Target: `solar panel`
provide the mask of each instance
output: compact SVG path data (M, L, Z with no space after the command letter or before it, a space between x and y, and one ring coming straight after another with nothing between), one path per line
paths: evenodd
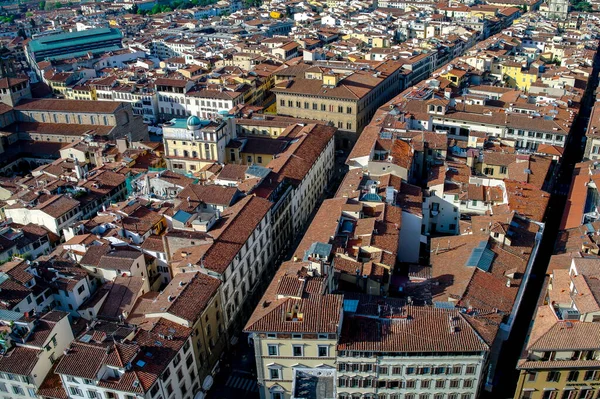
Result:
M494 256L494 252L486 248L483 252L483 253L477 265L477 267L483 271L488 272L489 272Z
M345 312L349 312L353 313L357 310L359 302L358 300L353 300L345 299L343 302L343 309Z
M444 309L454 309L454 303L446 301L434 301L433 304L435 308Z
M477 267L483 271L488 272L491 266L494 256L494 252L487 248L487 241L481 241L478 246L473 249L465 265L468 267Z

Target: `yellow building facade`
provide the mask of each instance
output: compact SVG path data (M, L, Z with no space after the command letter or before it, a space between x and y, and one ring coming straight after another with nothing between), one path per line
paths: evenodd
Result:
M523 66L510 63L502 66L502 74L505 82L509 87L516 88L520 90L528 91L532 83L536 82L538 77L537 69L533 68L524 68Z

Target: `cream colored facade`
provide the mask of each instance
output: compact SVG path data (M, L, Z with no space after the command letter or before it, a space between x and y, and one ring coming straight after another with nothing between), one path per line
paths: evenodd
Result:
M223 315L220 298L220 284L209 300L204 309L195 321L191 322L183 318L168 312L146 313L144 317L149 318L161 317L186 327L191 328L193 332L191 337L192 343L192 347L198 371L199 380L202 382L207 376L212 374L226 345L226 336L224 330L223 319ZM189 279L194 274L199 272L180 274L169 284L178 286L180 281L186 281L185 285L190 284ZM169 290L168 286L165 291Z
M598 398L600 394L600 343L594 338L600 331L600 308L594 299L590 303L586 298L596 297L598 289L592 284L588 286L588 281L594 280L600 263L597 257L573 258L569 269L553 269L536 312L523 357L519 361L517 367L520 372L514 399L587 399Z
M339 130L336 136L336 147L350 149L364 128L370 121L379 106L401 91L403 85L399 74L401 65L389 64L385 70L385 75L377 70L369 71L357 71L350 73L346 70L332 68L331 72L326 73L316 68L311 68L305 72L304 79L300 79L294 83L293 90L286 88L276 88L272 90L276 96L277 114L297 118L317 120L328 122ZM323 84L318 90L311 81L320 80ZM349 95L359 84L362 85L358 94ZM304 89L304 82L310 83L310 88ZM363 92L365 85L371 85L367 91ZM337 90L344 85L348 87L344 90ZM371 77L379 78L376 84ZM370 79L369 83L363 83L366 79Z
M178 173L193 174L199 172L203 167L217 162L223 164L226 160L226 146L231 138L231 125L225 122L203 121L193 115L187 119L177 119L169 125L163 125L163 140L168 168Z
M294 369L299 367L306 368L318 368L335 370L337 334L320 334L316 333L306 334L274 333L254 334L254 345L256 357L262 357L257 370L257 378L259 383L261 399L292 399Z

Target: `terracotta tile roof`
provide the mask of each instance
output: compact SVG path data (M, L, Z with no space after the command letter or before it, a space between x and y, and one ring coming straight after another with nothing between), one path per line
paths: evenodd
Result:
M61 112L102 113L111 114L118 110L122 106L122 102L104 101L87 101L77 100L55 99L30 99L28 100L21 100L15 108L18 111L52 111Z
M213 185L198 185L192 184L184 188L177 196L177 197L181 202L178 207L183 210L189 209L190 211L193 210L202 203L221 206L231 206L235 200L238 194L238 189L234 187L229 187Z
M270 209L272 203L265 199L253 196L249 196L242 199L234 205L226 209L222 214L220 223L226 223L227 225L220 233L213 244L206 253L204 260L204 266L209 269L221 274L225 271L236 255L241 249Z
M104 318L117 320L122 316L126 317L132 309L139 294L140 296L144 281L143 277L132 276L118 276L110 283L111 287L107 294L107 296L98 313L99 316Z
M37 394L45 398L58 399L68 399L68 396L62 384L62 381L59 375L55 373L56 366L58 365L58 362L55 362L43 381L38 390Z
M535 221L542 222L548 205L550 194L529 183L524 183L511 180L504 180L508 201L508 205L511 210L516 212L521 215Z
M325 290L326 280L322 277L311 277L306 272L307 262L285 262L280 267L263 296L261 302L255 309L244 330L248 332L289 332L336 333L339 325L342 309L342 295L327 294ZM295 321L287 316L292 313L299 315ZM293 283L292 279L298 281ZM290 294L294 296L285 296Z
M528 350L535 351L570 350L593 350L598 348L600 340L600 324L589 322L576 322L556 321L543 335L528 345Z
M338 224L338 218L341 213L342 207L348 203L348 198L336 198L323 201L316 214L314 220L319 222L310 224L295 252L295 256L302 260L305 253L314 242L328 243L335 234Z
M190 323L190 326L194 324L205 310L209 303L218 292L220 284L220 280L206 275L197 271L196 273L180 273L174 276L170 283L163 290L148 306L146 310L146 314L155 314L168 313L185 320Z
M79 201L68 197L64 195L55 195L49 199L37 205L35 208L40 210L45 213L54 218L58 218L73 209L77 208L79 205Z
M600 174L595 173L593 161L589 161L576 164L573 173L568 197L560 227L561 230L573 228L582 225L584 210L587 198L587 183L591 180L600 183Z
M310 124L301 128L293 138L297 140L288 146L285 151L269 162L268 167L280 175L291 179L297 183L303 180L316 161L326 148L329 143L333 139L336 128L320 124Z
M110 245L93 245L88 248L84 256L80 261L81 265L94 267L98 266L103 256L108 253L111 249Z
M18 346L9 351L6 355L0 356L0 371L29 377L38 361L38 358L43 350L39 349L34 349Z
M161 236L153 235L152 235L147 238L144 241L140 247L141 249L149 251L158 252L165 252L163 241Z
M486 351L490 348L465 319L464 315L457 310L450 310L413 306L406 306L389 319L379 318L345 317L337 350L356 351L389 352L472 352Z

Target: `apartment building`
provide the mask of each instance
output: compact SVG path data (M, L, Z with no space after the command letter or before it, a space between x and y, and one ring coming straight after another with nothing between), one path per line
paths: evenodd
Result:
M185 116L196 116L203 119L216 117L219 115L226 114L237 105L243 103L244 96L243 93L233 90L195 88L194 83L187 80L160 78L155 81L155 85L158 101L158 113L160 119L165 120Z
M390 285L400 250L401 208L387 203L378 202L374 197L373 183L369 182L367 192L360 200L344 198L327 199L323 202L315 217L318 222L311 224L297 248L295 256L302 260L306 251L311 251L315 242L327 244L333 251L332 256L336 285L340 290L362 292L373 295L387 295L390 290Z
M343 327L337 347L336 367L337 371L337 398L350 399L360 394L388 398L398 398L400 391L405 399L427 398L434 399L472 399L477 398L483 384L490 346L471 324L478 322L477 318L457 310L405 305L403 301L388 299L383 303L365 295L361 296L345 295ZM418 331L419 339L406 339Z
M466 139L471 131L483 132L489 135L501 138L514 139L516 148L534 151L542 144L564 147L573 121L574 114L568 111L565 117L558 118L552 115L538 116L532 114L525 114L510 107L504 112L494 112L490 110L483 112L474 112L467 107L455 107L451 109L447 106L440 110L428 108L428 112L432 115L431 122L433 131L445 131L450 138Z
M69 345L54 371L60 376L60 383L69 397L112 398L129 398L133 397L149 399L157 397L191 399L200 386L198 378L196 361L192 349L192 330L166 319L153 319L147 330L120 324L104 322L92 322L89 327Z
M51 307L53 303L54 298L50 287L43 283L38 284L39 280L35 277L34 273L26 261L17 258L17 260L6 262L0 268L0 290L8 295L2 297L0 304L2 310L20 313L28 313L41 312Z
M204 231L173 230L173 238L171 232L167 233L167 245L169 264L174 275L198 271L220 279L222 283L219 301L223 310L223 324L229 337L235 342L237 333L258 302L260 289L265 283L263 276L265 271L270 264L275 254L271 244L272 234L271 211L272 203L257 196L246 196L233 205L215 214L211 213L210 220ZM187 208L187 200L180 205ZM233 190L230 188L222 188L222 190Z
M37 316L10 311L4 311L0 320L3 331L0 347L2 351L0 358L0 396L18 399L37 397L39 388L48 374L52 372L53 365L60 357L73 339L73 334L67 313L56 311L51 311Z
M14 109L16 123L6 126L3 130L17 133L20 139L25 140L60 142L73 142L87 135L110 140L126 137L133 141L147 140L148 136L147 128L144 124L141 117L134 115L130 104L119 102L107 102L48 99L22 100Z
M213 374L223 351L226 347L227 343L220 291L221 280L196 271L177 274L155 299L146 305L141 301L138 306L144 313L146 320L136 320L137 323L144 323L157 317L161 317L188 328L192 329L192 347L196 362L199 380L203 381L209 375ZM135 311L131 313L139 313Z
M334 140L336 128L319 124L310 124L306 125L291 125L284 134L293 142L282 155L281 153L266 166L280 177L286 179L293 187L291 203L292 225L292 234L297 234L305 224L324 192L332 176L334 164Z
M586 134L586 143L584 155L584 159L588 159L595 160L600 159L600 105L595 104L592 109L587 127Z
M369 122L379 106L401 91L403 84L401 77L401 64L395 61L388 60L383 62L371 69L353 70L334 65L313 66L289 80L276 84L272 91L276 96L277 114L292 117L330 122L333 126L338 128L337 147L349 149L363 129Z
M297 397L332 399L336 398L336 374L335 370L336 348L342 326L343 308L343 296L335 294L330 294L333 274L329 260L329 252L319 249L328 245L322 244L315 247L313 253L307 253L305 260L297 262L286 262L282 264L243 331L251 334L256 354L257 374L261 399L289 399Z
M543 289L523 355L518 363L519 377L515 394L515 399L566 398L596 398L600 390L600 352L597 341L589 338L599 333L600 306L596 300L597 287L589 282L596 280L600 261L595 255L589 258L573 258L567 268L555 268L551 271L547 284Z
M42 226L58 236L62 236L62 230L81 218L80 202L65 195L53 195L44 201L36 204L25 204L18 202L8 206L4 210L6 218L11 220L16 223L23 224L33 223Z
M569 194L560 227L561 230L576 228L587 223L592 223L597 221L600 217L598 210L599 202L599 189L600 185L597 161L587 161L576 164L575 166L571 182Z
M471 234L432 238L430 259L432 280L437 288L432 291L432 301L435 307L443 308L447 307L464 309L468 312L474 310L480 314L489 313L488 317L493 317L495 328L488 330L474 325L480 335L484 336L491 348L489 362L485 378L486 389L490 389L493 385L499 351L513 328L516 315L519 310L544 229L544 225L518 216L513 212L496 213L492 216L475 216L471 217L472 229ZM532 201L529 206L535 206Z
M198 173L206 166L215 163L226 163L226 146L233 137L231 124L224 121L202 120L194 115L184 119L175 119L163 124L163 140L166 161L169 169L179 173L188 174Z

